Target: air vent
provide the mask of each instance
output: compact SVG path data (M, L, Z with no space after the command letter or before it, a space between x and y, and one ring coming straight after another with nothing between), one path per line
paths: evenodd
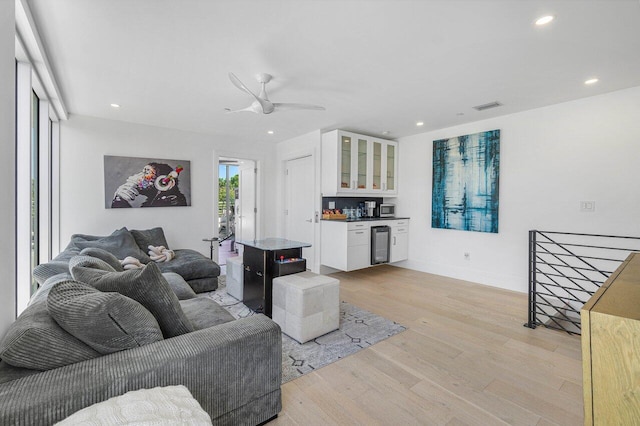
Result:
M495 101L493 102L481 105L476 106L472 107L478 111L481 111L501 106L503 105L499 102Z

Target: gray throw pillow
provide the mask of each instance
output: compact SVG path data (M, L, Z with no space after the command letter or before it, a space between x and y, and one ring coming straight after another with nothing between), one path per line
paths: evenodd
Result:
M69 269L74 280L81 282L86 283L98 277L110 272L116 272L116 270L103 260L90 256L85 256L77 255L70 259L69 264Z
M111 292L101 292L88 285L74 281L65 281L57 284L50 290L47 303L50 314L59 325L66 331L102 354L107 354L146 345L163 339L162 333L157 322L152 314L139 303L119 293Z
M193 326L185 315L181 308L177 297L155 263L151 262L141 269L126 270L122 272L107 272L102 275L96 275L90 278L86 283L103 292L117 292L137 301L153 314L159 325L165 339L193 331Z
M45 300L28 306L18 318L12 324L0 344L0 358L7 363L16 367L40 370L48 370L98 357L99 353L61 328L51 316L47 308L47 304Z
M108 264L116 271L123 271L124 269L120 261L116 256L109 252L103 249L95 247L89 247L84 249L79 253L80 255L89 256L100 259Z
M62 273L69 272L69 267L68 262L64 261L51 261L46 263L40 264L35 267L32 272L33 277L34 277L39 285L41 285L49 278L55 275Z
M72 236L71 241L78 249L82 250L89 247L100 248L113 254L117 259L121 260L128 256L131 256L138 259L143 263L147 263L151 260L146 253L140 250L134 238L125 227L115 231L109 236L100 237L78 234Z
M28 305L31 305L42 301L46 302L49 292L52 287L59 282L73 279L69 272L65 272L53 276L47 279L30 298Z
M144 252L148 254L148 246L151 245L156 247L163 246L169 250L169 247L167 242L162 227L156 227L151 229L145 230L131 230L130 232L133 236L139 248Z

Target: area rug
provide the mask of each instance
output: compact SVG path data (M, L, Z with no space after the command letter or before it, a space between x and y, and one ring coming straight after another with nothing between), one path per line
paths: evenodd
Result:
M319 337L304 344L300 344L285 334L282 335L283 346L282 357L282 384L287 382L359 351L405 330L404 326L342 301L340 305L340 329ZM242 318L255 314L240 301L227 294L225 282L226 276L219 276L218 288L215 292L203 293L202 296L211 298L226 309L236 318Z

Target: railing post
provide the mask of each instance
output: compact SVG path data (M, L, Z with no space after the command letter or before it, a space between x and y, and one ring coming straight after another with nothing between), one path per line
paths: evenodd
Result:
M536 238L537 230L530 230L529 233L529 266L528 264L529 271L528 275L529 279L528 304L529 311L528 314L528 321L524 326L534 329L536 328L536 311L535 307L536 301L536 268L535 264L536 258L535 254L536 246Z

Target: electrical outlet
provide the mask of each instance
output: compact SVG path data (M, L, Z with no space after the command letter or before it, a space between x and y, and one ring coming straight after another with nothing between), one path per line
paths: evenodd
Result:
M465 260L470 260L470 254L469 252L465 252L464 255Z
M580 211L583 212L594 212L595 210L595 201L580 201Z

